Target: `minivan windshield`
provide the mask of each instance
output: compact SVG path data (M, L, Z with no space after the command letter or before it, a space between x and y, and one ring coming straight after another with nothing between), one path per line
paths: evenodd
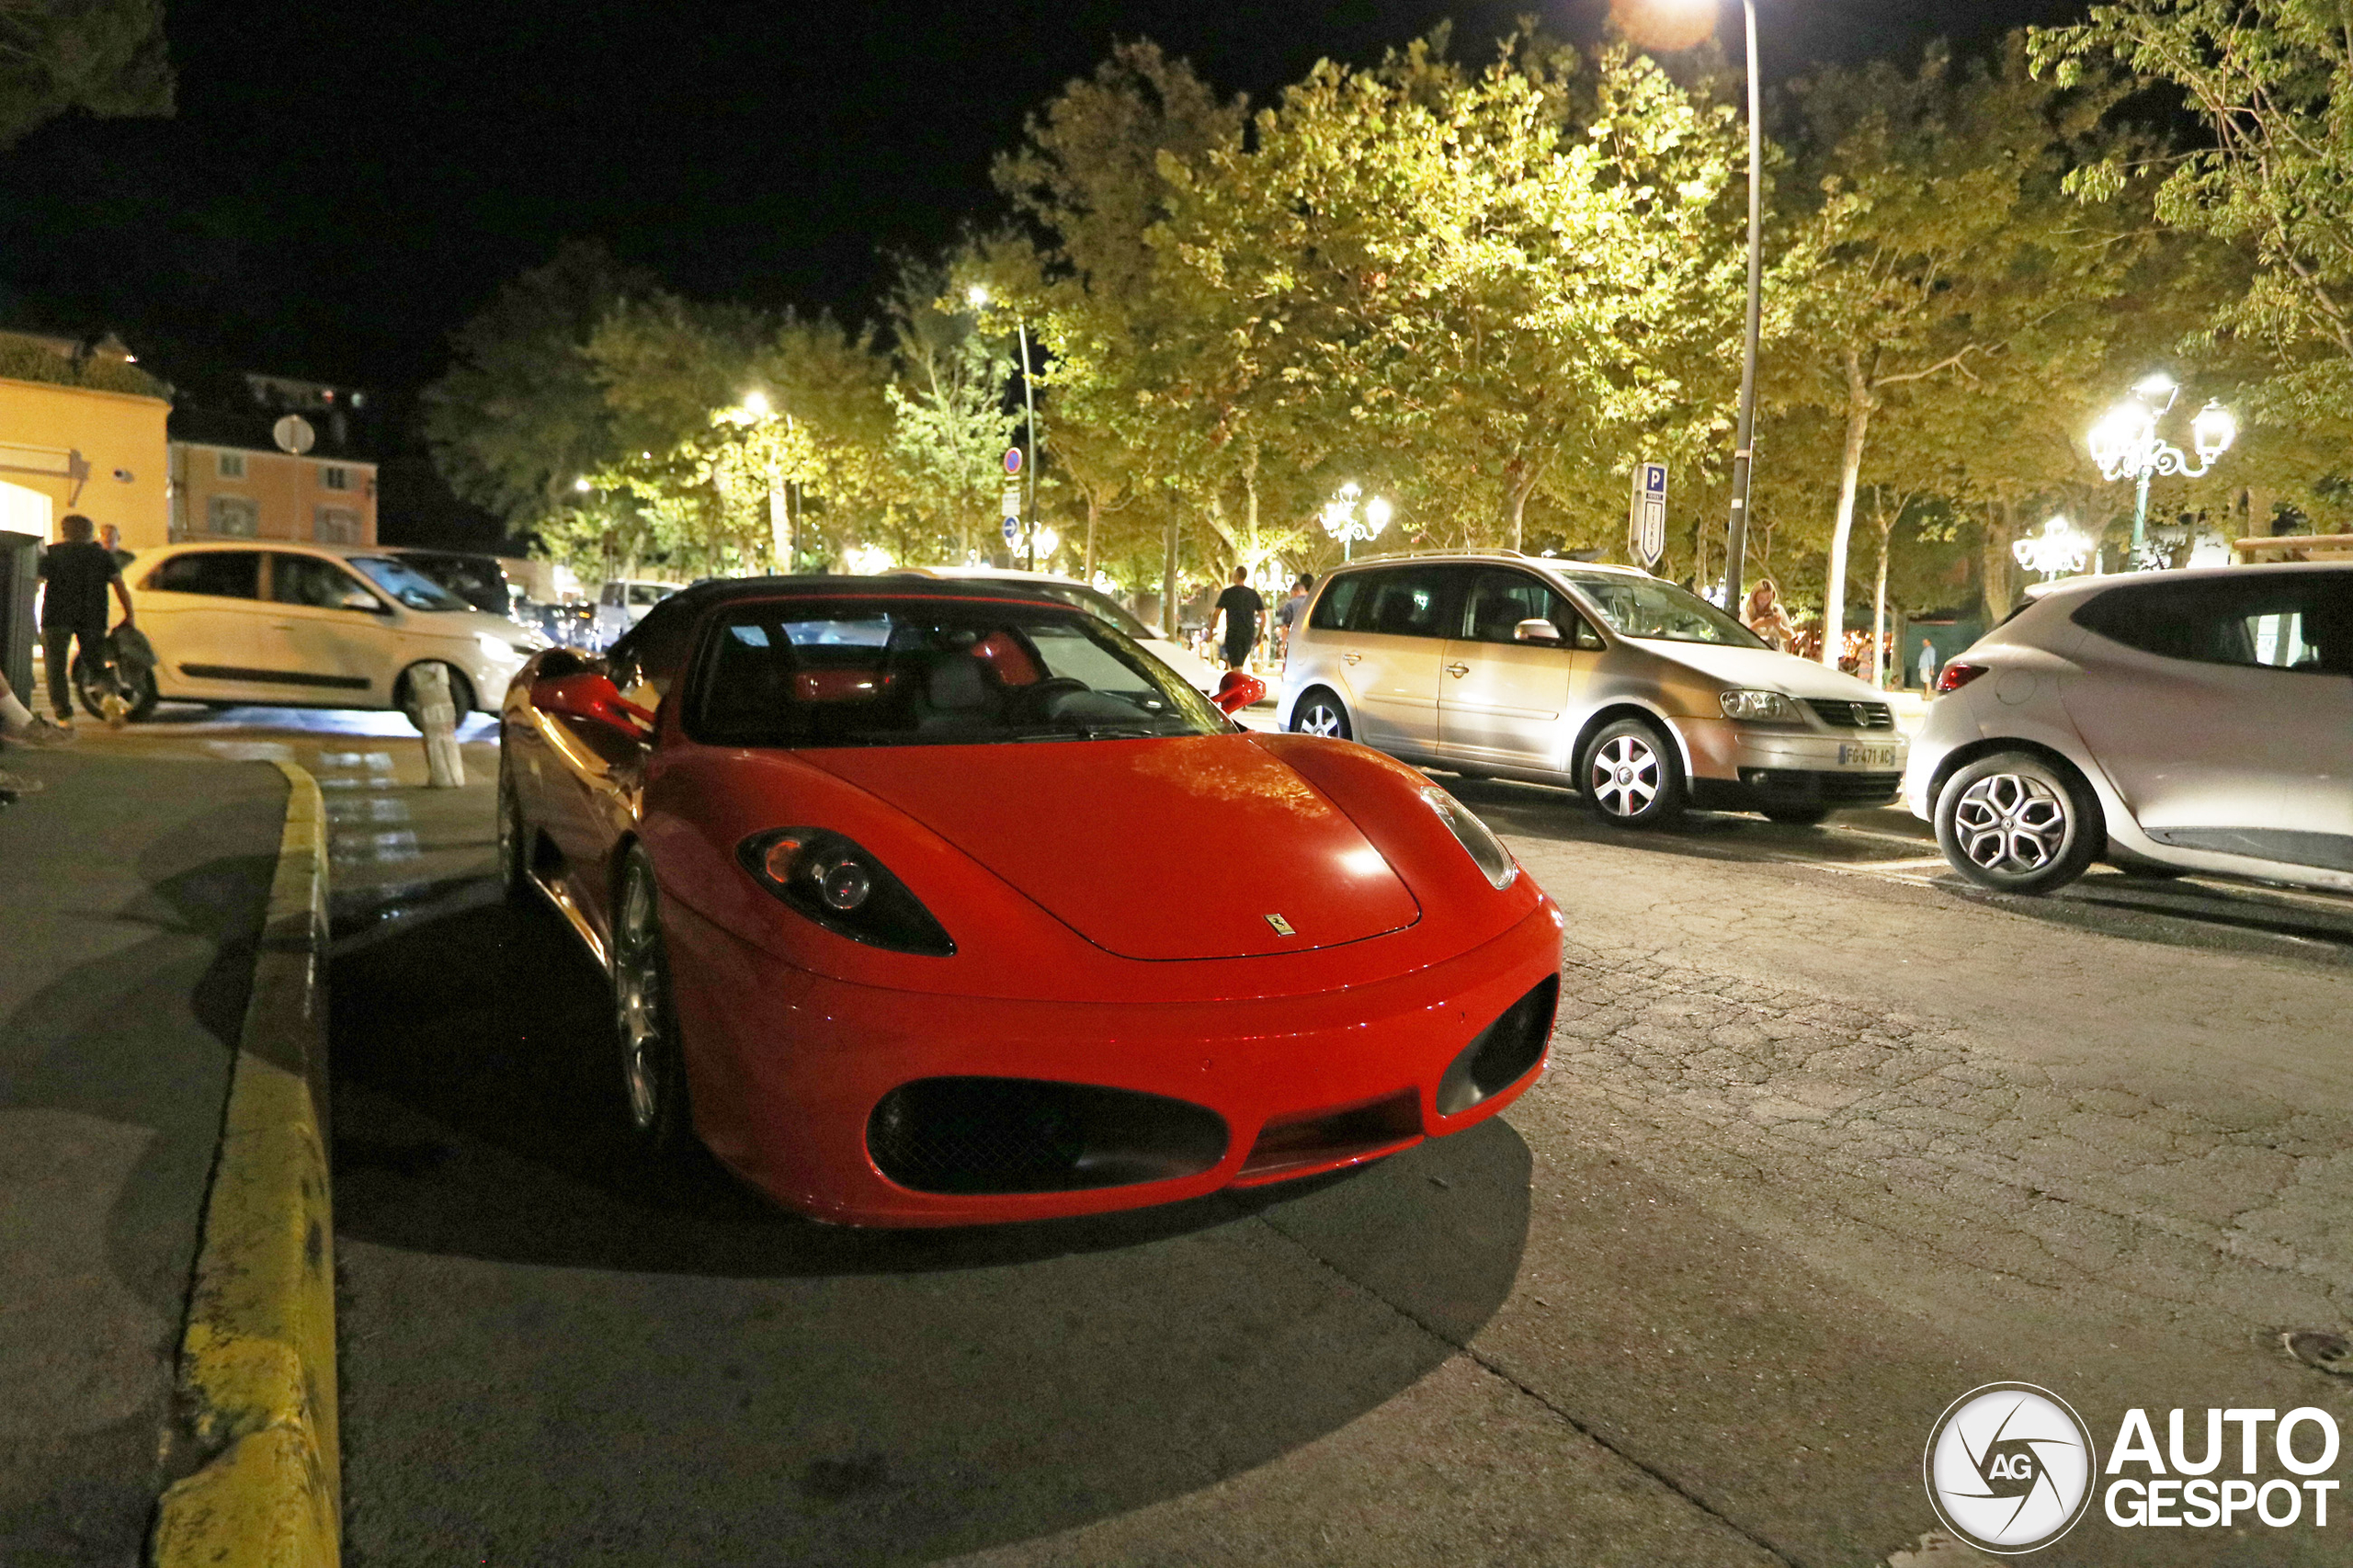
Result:
M1097 740L1230 733L1233 725L1202 697L1116 629L1074 608L981 600L884 597L772 600L730 607L720 613L691 674L685 710L690 733L704 744L781 747L848 747Z
M1607 623L1620 635L1631 638L1710 643L1744 648L1763 648L1768 645L1727 613L1688 591L1659 579L1598 573L1564 572L1560 574L1590 599Z
M383 557L352 557L347 562L406 608L425 611L464 611L474 608L415 568L398 560Z

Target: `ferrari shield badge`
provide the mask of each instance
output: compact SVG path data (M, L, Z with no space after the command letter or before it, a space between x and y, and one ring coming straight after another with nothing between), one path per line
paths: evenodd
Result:
M1295 935L1295 929L1280 913L1269 913L1263 917L1279 936L1289 937Z

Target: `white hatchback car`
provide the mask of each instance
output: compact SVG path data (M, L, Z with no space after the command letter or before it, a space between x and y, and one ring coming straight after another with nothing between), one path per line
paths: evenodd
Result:
M458 712L499 702L510 677L547 640L506 618L479 611L388 552L320 545L196 543L142 552L125 574L138 623L159 661L151 671L129 673L131 715L142 718L160 699L359 709L399 709L416 718L411 675L425 664L446 665ZM85 677L84 704L94 700Z
M2353 891L2353 565L2315 563L2242 566L2072 579L2037 592L2026 607L1946 666L1906 773L1907 807L1934 824L1949 861L1985 887L2025 894L2052 892L2100 859L2154 874L2215 873Z
M1354 739L1416 764L1578 788L1606 818L1630 827L1668 824L1685 808L1758 811L1777 821L1811 824L1836 810L1893 803L1907 750L1883 694L1854 677L1770 649L1733 617L1687 591L1634 568L1501 554L1392 558L1340 567L1321 583L1303 621L1294 624L1279 713L1285 729Z

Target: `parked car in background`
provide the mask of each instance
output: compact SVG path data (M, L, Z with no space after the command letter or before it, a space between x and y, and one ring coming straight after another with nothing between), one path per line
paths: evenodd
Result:
M618 579L606 582L600 588L593 619L592 641L597 649L609 647L639 621L654 606L681 589L684 585L663 581Z
M1085 583L1050 574L980 566L901 568L892 574L926 576L948 580L1003 582L1021 585L1059 601L1082 609L1122 631L1177 672L1191 686L1212 697L1218 691L1223 672L1199 657L1181 642L1149 626L1101 590Z
M2038 592L2017 615L1946 665L1906 774L1907 807L1934 824L1949 862L1970 880L1998 891L2044 894L2068 883L2098 859L2158 875L2197 871L2353 891L2353 564L2317 563L2238 566L2072 579Z
M151 670L131 673L130 716L142 719L161 700L363 709L400 709L416 719L415 671L429 663L444 665L459 713L499 700L511 676L548 641L508 619L476 609L390 551L317 545L202 543L142 552L126 576L138 623L153 645L158 661ZM77 670L83 703L96 714L102 694Z
M520 608L529 598L522 584L510 574L499 557L484 553L403 547L389 551L479 610L525 619Z
M1293 631L1278 714L1289 730L1355 739L1405 760L1471 773L1577 787L1608 819L1634 827L1668 823L1686 807L1760 812L1776 821L1812 824L1838 808L1883 806L1896 800L1907 746L1881 694L1860 680L1771 649L1728 614L1685 590L1632 568L1502 554L1388 558L1343 567L1326 576Z

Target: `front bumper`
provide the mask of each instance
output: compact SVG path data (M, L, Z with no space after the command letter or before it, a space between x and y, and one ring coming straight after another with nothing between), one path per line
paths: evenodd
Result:
M1720 720L1679 721L1690 751L1690 787L1693 803L1702 809L1753 810L1769 805L1863 807L1891 804L1898 798L1909 746L1902 733L1887 730L1856 731L1781 730Z
M1558 977L1561 918L1548 900L1516 926L1472 951L1427 969L1324 994L1228 1003L1061 1003L943 996L850 984L789 969L674 902L665 915L698 1131L722 1161L786 1206L830 1221L882 1226L934 1226L1040 1219L1146 1206L1347 1166L1472 1126L1506 1106L1540 1075L1552 1017L1549 989L1531 1063L1508 1081L1465 1090L1462 1061L1513 1006ZM922 1191L886 1176L875 1154L905 1175L894 1118L952 1092L942 1085L1013 1081L1067 1088L1082 1119L1089 1092L1112 1119L1152 1115L1152 1103L1177 1102L1166 1137L1146 1136L1181 1174L1154 1176L1150 1158L1130 1159L1125 1175L1049 1190ZM967 1103L968 1117L1005 1103L985 1094ZM1223 1128L1201 1142L1202 1112Z

